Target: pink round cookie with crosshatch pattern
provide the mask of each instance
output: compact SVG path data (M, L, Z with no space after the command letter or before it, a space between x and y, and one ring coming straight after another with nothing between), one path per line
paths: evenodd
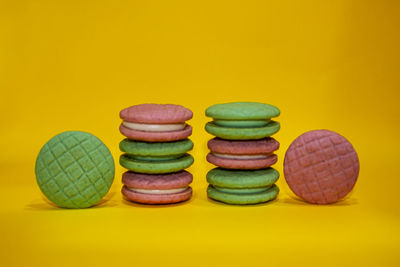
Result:
M327 130L314 130L305 133L296 138L287 150L284 161L284 172L285 178L291 190L299 197L308 202L316 204L330 204L336 202L346 196L353 188L357 180L359 173L359 160L356 151L348 140L339 134L335 132Z

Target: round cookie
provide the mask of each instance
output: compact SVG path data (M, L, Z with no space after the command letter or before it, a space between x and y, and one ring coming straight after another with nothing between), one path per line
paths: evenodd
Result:
M129 200L135 202L146 204L167 204L179 202L187 200L192 196L192 189L188 186L192 181L192 175L188 172L182 171L180 172L162 175L160 174L142 174L131 172L127 172L123 174L122 181L124 185L122 189L122 194Z
M275 184L263 191L255 193L244 193L240 194L236 193L237 194L228 193L221 191L211 185L208 186L207 190L207 194L209 198L222 202L229 204L236 204L240 205L253 204L263 203L271 200L277 197L279 189Z
M90 207L98 203L105 195L109 190L113 182L115 169L113 157L107 147L96 137L89 133L77 131L69 131L56 135L51 139L42 147L36 160L35 171L37 182L42 192L48 199L59 207L68 208L85 208Z
M160 132L152 132L135 130L127 128L125 125L121 124L119 129L122 135L123 135L131 139L150 142L167 142L186 139L187 138L192 134L192 127L189 125L185 125L184 129L176 131Z
M271 137L257 140L225 140L218 138L214 138L208 141L207 145L211 152L214 152L222 154L243 155L269 154L279 149L280 143Z
M187 152L193 149L193 143L190 139L186 139L178 141L158 143L154 143L137 141L129 139L125 139L120 142L119 146L121 151L126 153L135 158L146 160L155 160L172 159L177 158L181 156Z
M259 169L268 167L276 163L277 157L273 152L279 148L279 142L272 138L268 138L257 140L236 141L230 140L224 140L219 138L209 139L208 146L211 152L207 156L208 161L213 164L224 168L233 169Z
M214 168L208 172L206 176L207 182L215 187L232 188L240 189L249 188L257 188L268 187L275 183L279 178L279 172L272 168L263 169L259 170L252 170L244 171L234 170L236 171L219 168Z
M186 124L185 121L191 119L193 115L192 111L180 105L166 104L143 104L139 105L135 105L125 109L120 112L120 117L123 121L120 126L120 132L125 136L131 139L150 142L166 142L185 139L192 134L192 127Z
M353 188L357 180L359 172L359 160L356 152L350 142L345 138L337 133L327 130L314 130L305 133L296 138L290 146L285 155L284 164L284 172L286 181L293 192L298 196L308 202L316 204L328 204L336 202L347 195Z
M278 108L272 105L262 103L252 102L231 102L233 103L217 104L211 106L206 109L206 116L211 117L215 120L266 120L280 115L280 112Z
M151 190L162 189L167 189L180 188L188 186L193 180L192 174L186 171L182 171L169 174L147 174L137 173L130 171L128 171L123 174L122 179L122 183L127 186L133 188L147 189Z
M209 153L206 158L208 162L209 162L217 166L228 169L256 170L259 169L266 168L273 165L277 162L277 155L274 154L263 157L264 158L248 159L239 160L237 159L223 158L219 156L214 155L213 153Z
M224 127L237 128L244 128L261 127L265 126L272 120L267 119L265 120L213 120L213 121L216 125Z
M169 194L145 194L136 192L129 189L125 186L124 185L121 191L125 198L126 198L131 201L144 204L169 204L181 202L185 201L191 198L192 194L192 189L193 188L189 187L184 191L179 193Z
M271 187L271 186L262 187L258 188L232 188L218 187L214 185L212 186L219 191L230 194L248 194L259 193L264 191Z
M280 130L280 123L275 121L270 121L266 126L249 128L241 128L223 127L218 125L214 122L208 122L205 127L205 130L209 133L213 135L224 139L233 140L248 140L261 139L270 136L274 134Z
M193 115L192 111L180 105L168 104L138 104L121 110L120 114L120 118L125 121L138 123L151 124L166 124L181 123L191 119Z
M175 172L180 171L192 165L194 161L193 157L189 154L185 154L177 158L172 159L168 160L145 160L136 158L131 156L127 154L120 155L120 165L125 168L132 171L141 173L156 174Z

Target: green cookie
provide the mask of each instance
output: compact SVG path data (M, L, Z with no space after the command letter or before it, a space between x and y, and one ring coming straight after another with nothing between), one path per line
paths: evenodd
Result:
M267 119L265 120L215 120L213 121L217 126L235 128L246 128L259 127L263 127L267 125L271 120Z
M254 193L239 193L241 194L233 193L227 193L219 190L211 185L209 185L207 189L207 193L208 197L218 201L223 202L229 204L237 204L241 205L250 204L256 204L266 202L276 198L279 192L279 189L275 184L263 191Z
M205 127L206 131L211 134L224 139L233 140L251 140L264 138L270 136L279 131L280 127L279 122L272 121L269 119L280 115L280 110L276 107L268 104L252 102L231 102L233 103L216 104L206 109L206 116L214 118L213 122L208 122Z
M193 149L193 143L191 140L187 139L171 142L154 143L138 141L133 140L129 139L125 139L120 142L119 146L121 151L124 152L133 158L141 160L162 160L175 159L180 157L187 152Z
M259 193L267 190L267 189L271 187L271 186L256 188L228 188L220 187L213 185L214 188L219 191L224 193L235 194L250 194Z
M263 188L268 187L275 183L279 178L280 175L278 171L270 167L265 169L257 170L229 170L217 167L211 170L206 174L207 182L211 184L215 187L232 188L242 189L249 188Z
M264 120L279 116L281 111L276 107L272 105L262 103L252 102L231 102L233 103L217 104L213 105L206 109L206 116L211 117L216 120Z
M213 122L208 122L205 127L205 130L209 133L220 138L231 140L251 140L264 138L270 136L279 131L280 127L280 122L270 121L267 125L262 127L246 128L239 128L225 127L219 126Z
M77 131L69 131L56 135L51 139L42 147L36 160L35 170L37 182L42 192L49 200L60 207L69 208L86 208L97 204L109 190L113 182L115 169L113 157L107 147L96 137L89 133Z
M141 173L158 174L164 173L175 172L180 171L192 165L194 161L193 157L189 154L185 154L177 158L166 160L153 160L149 158L145 160L125 154L120 156L120 165L127 169L132 171Z

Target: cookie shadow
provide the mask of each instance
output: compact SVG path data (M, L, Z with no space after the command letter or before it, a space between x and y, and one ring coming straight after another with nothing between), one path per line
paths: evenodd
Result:
M208 197L207 198L207 202L212 204L215 205L223 207L242 208L256 208L265 207L271 205L275 205L273 204L279 202L279 198L276 198L272 200L263 203L247 204L232 204L226 203L212 199Z
M288 196L288 197L281 200L280 203L293 205L306 206L350 206L357 205L359 204L358 199L351 197L347 197L338 201L334 203L328 204L315 204L307 202L297 197L293 196Z
M80 210L78 209L70 208L66 208L60 207L51 202L45 197L42 194L41 200L34 200L30 203L26 205L25 204L24 210L31 211L51 211L72 210ZM90 207L81 209L97 209L101 208L114 207L118 205L117 201L116 200L112 198L115 196L116 192L110 192L102 199L96 204Z
M151 204L139 203L133 202L123 197L122 200L122 204L128 206L139 208L159 209L166 208L177 207L189 204L193 201L193 197L185 201L180 202L176 203L166 204Z

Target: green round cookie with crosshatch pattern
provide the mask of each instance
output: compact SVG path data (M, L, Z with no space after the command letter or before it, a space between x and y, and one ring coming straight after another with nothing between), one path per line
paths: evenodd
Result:
M113 158L109 150L102 141L95 136L89 133L77 131L67 131L55 136L46 143L40 151L36 161L35 171L37 182L43 194L53 203L60 207L67 208L88 208L98 203L106 194L109 190L114 179L115 167Z

